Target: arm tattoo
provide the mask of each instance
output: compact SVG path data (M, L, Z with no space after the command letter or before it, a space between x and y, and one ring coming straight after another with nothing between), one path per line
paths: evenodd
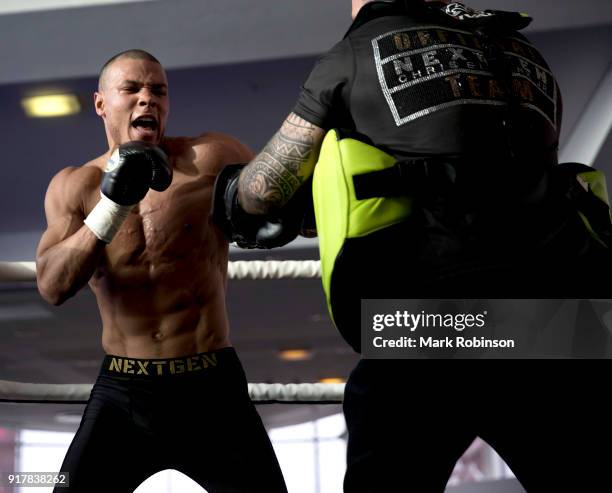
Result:
M265 147L241 173L239 185L239 198L241 206L248 212L253 213L265 214L271 210L282 207L302 184L312 175L318 154L325 132L324 130L291 113L287 118L279 130Z

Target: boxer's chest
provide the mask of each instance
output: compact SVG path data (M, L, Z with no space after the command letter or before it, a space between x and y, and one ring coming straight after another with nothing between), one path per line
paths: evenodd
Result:
M108 249L109 256L117 259L122 258L128 263L153 262L160 260L178 260L182 258L191 257L204 247L207 238L210 234L209 219L213 180L206 177L191 176L175 172L172 185L164 192L149 191L147 195L132 211L122 226L115 239Z

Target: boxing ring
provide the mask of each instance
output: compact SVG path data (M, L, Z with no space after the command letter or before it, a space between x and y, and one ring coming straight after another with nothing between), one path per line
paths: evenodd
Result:
M345 384L341 383L248 383L248 389L251 400L258 405L263 404L288 404L301 405L342 404ZM0 402L18 404L86 404L94 384L58 384L30 383L0 380ZM319 261L309 260L293 260L289 261L234 261L228 263L228 278L234 280L316 279L321 277L321 266ZM497 469L503 468L503 462L487 444L477 439L466 451L455 467L453 478L460 481L482 481L486 476L481 470L483 460ZM29 285L36 282L36 268L34 262L0 262L0 283L9 286ZM509 480L507 489L503 489L504 482L482 482L483 491L517 492L521 491L513 480ZM468 491L481 491L477 485ZM465 491L460 486L456 493ZM497 470L496 475L502 474Z
M290 403L309 404L335 404L343 402L344 384L318 383L283 384L249 383L249 394L252 401L258 404ZM89 397L93 384L58 384L28 383L0 380L0 402L25 403L63 403L85 404ZM320 262L312 260L304 261L234 261L228 263L228 277L233 280L294 279L312 279L321 277ZM35 262L0 262L0 283L27 283L36 281L36 271Z

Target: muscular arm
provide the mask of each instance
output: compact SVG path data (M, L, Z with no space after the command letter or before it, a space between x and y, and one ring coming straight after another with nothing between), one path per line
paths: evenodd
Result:
M84 208L82 202L82 195L89 185L90 178L86 177L83 169L67 168L54 177L49 186L45 200L45 211L48 226L41 239L37 251L36 260L38 289L42 297L51 304L59 305L72 296L86 284L97 267L104 251L105 243L99 240L83 222L84 216ZM88 177L93 176L87 169Z
M301 185L312 175L325 133L323 129L308 122L291 112L279 130L261 152L245 167L240 176L238 198L240 204L245 211L252 214L265 214L272 210L282 207L292 196Z

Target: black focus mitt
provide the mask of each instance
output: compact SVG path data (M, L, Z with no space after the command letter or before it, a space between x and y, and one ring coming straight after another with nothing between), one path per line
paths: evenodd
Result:
M227 165L218 175L214 186L212 216L214 222L224 234L229 242L235 242L240 248L257 249L268 249L283 246L294 240L303 228L305 214L312 201L312 189L308 182L302 186L285 206L271 213L262 215L247 213L238 202L238 183L240 174L245 164Z

